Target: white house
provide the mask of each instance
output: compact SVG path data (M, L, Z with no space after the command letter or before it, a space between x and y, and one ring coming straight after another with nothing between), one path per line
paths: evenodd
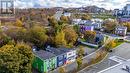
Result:
M78 25L80 23L81 19L73 19L72 22L72 24Z
M70 17L71 15L71 13L67 12L63 13L63 17L64 16Z
M94 29L101 29L102 28L102 24L104 23L98 22L94 22L93 21L92 26L94 26Z
M121 26L117 26L115 30L115 34L119 35L124 36L127 34L127 27Z
M67 59L66 64L68 64L74 62L76 59L76 50L72 50L68 52L67 53Z
M62 15L63 11L57 11L54 16L56 20L60 20L60 19Z
M65 48L67 49L61 48L60 49L60 50L66 53L66 63L64 64L68 64L74 62L76 60L77 54L76 56L77 51L74 49L69 49Z

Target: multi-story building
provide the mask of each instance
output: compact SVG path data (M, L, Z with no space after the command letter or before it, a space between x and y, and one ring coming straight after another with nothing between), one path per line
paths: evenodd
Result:
M127 4L124 8L124 15L126 16L130 16L130 4Z
M130 16L130 4L127 4L122 10L116 9L114 9L113 14L115 16L120 17L118 16L125 17L123 16L127 17Z
M33 68L34 68L41 72L41 73L45 73L51 70L56 68L57 66L57 56L56 58L55 54L42 50L38 50L40 51L34 51L34 56L35 56L32 64Z

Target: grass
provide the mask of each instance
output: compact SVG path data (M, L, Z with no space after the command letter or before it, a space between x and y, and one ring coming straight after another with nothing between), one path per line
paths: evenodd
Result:
M119 41L118 39L116 40L115 41L116 44L114 48L120 45L126 41Z
M110 18L115 19L115 17L109 14L95 14L92 16L96 16L94 18L106 19Z

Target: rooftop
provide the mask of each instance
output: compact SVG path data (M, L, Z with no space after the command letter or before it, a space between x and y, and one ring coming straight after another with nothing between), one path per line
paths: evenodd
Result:
M47 51L52 53L56 55L60 55L64 53L66 53L58 48L48 47L50 48L46 48Z
M34 54L42 59L48 59L54 57L55 57L55 55L49 52L42 50L38 50L40 51L35 51Z

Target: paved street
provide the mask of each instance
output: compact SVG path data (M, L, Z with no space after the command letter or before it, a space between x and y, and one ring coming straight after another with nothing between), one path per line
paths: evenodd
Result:
M107 68L112 66L118 64L118 63L109 59L109 58L113 56L117 56L121 57L125 59L130 59L130 44L128 43L124 43L120 45L121 46L116 47L114 51L108 55L108 57L102 62L98 64L88 68L82 70L77 73L96 73Z

